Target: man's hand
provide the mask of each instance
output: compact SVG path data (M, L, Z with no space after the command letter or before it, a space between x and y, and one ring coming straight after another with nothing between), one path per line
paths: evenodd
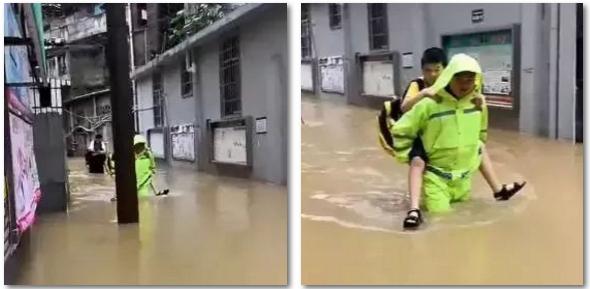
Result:
M481 110L482 108L484 97L482 94L477 94L471 101L475 106L478 110Z

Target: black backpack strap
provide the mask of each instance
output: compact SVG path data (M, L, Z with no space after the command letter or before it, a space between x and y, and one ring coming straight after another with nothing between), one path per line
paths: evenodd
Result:
M416 83L418 86L419 90L420 90L424 89L426 85L425 84L424 80L421 78L416 78L409 82L400 99L400 102L404 103L403 102L409 89L412 84L412 83L416 82Z
M378 120L379 132L388 147L393 148L393 139L390 132L387 123L387 119L389 116L390 118L389 113L386 108L387 103L386 101L382 107L382 108L378 117Z
M426 88L426 85L424 79L420 78L418 78L414 80L418 85L420 91Z

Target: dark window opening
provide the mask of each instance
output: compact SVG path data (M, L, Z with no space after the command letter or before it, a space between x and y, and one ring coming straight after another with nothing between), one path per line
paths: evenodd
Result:
M340 4L331 3L330 5L329 3L329 16L330 28L333 29L340 29L341 27L342 5Z
M137 16L136 14L137 20L137 24L138 28L142 28L146 26L147 24L147 4L145 3L138 3L137 6Z
M387 15L386 11L387 7L385 3L376 3L374 4L367 4L368 10L369 39L370 45L370 50L388 50L388 38Z
M154 123L154 127L162 127L164 122L163 117L163 96L162 77L160 73L155 73L153 76L153 81L152 85L153 91L153 105Z
M181 66L181 89L182 97L184 98L188 98L193 96L193 87L192 74L188 69L187 71L186 63L182 61Z
M240 60L239 41L238 37L233 37L223 42L220 55L220 79L221 107L223 117L241 114L241 104L240 81Z
M309 8L309 4L301 4L301 10L302 8L301 17L301 56L303 59L312 57L311 38L311 22Z

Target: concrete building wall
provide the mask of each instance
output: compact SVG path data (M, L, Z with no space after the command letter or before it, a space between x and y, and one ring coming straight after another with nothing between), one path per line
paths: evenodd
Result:
M287 125L288 109L288 83L287 66L288 62L286 8L278 5L265 13L259 20L241 25L238 33L240 40L240 60L241 82L242 116L267 117L267 134L253 134L253 159L252 178L286 184L287 174L287 160L288 156L287 145L288 129ZM221 110L219 72L219 47L221 42L215 42L199 47L197 55L198 73L197 92L202 109L202 115L199 119L201 129L205 129L206 120L217 120L221 118ZM202 133L199 142L199 166L208 171L217 171L216 166L208 163L210 153L207 148L206 134ZM222 36L218 41L224 41Z
M108 71L104 51L103 49L95 49L91 50L70 51L69 69L72 88L72 95L76 96L103 89L108 88L109 82Z
M521 44L514 50L520 63L519 67L514 67L513 72L519 80L520 88L514 93L519 105L516 109L513 127L527 133L570 139L573 138L575 100L575 57L564 57L564 55L575 56L575 4L549 4L495 4L473 3L447 4L396 3L387 5L388 41L390 53L413 53L413 68L400 68L398 77L401 85L396 94L401 93L410 80L420 75L420 60L422 52L429 47L442 45L442 36L446 35L490 31L518 26L520 30L520 38L515 40ZM345 4L343 15L343 32L346 61L346 97L349 103L368 105L372 103L360 95L362 85L356 56L372 53L369 48L368 8L366 3ZM318 47L318 51L334 42L330 37L330 33L316 28L313 47ZM323 14L321 4L311 4L312 18L315 23L328 23L328 13ZM472 23L471 12L477 9L484 9L484 20L479 23Z
M181 53L162 67L156 68L162 73L167 115L167 127L195 122L196 152L197 161L193 164L168 158L169 163L174 166L187 166L215 174L223 174L236 175L271 182L285 184L287 180L288 154L288 71L287 10L285 5L269 5L234 29L223 29L222 33L192 49L196 66L196 73L193 77L193 97L181 98L181 67L184 63L184 57ZM220 48L224 40L238 35L240 46L240 82L242 117L267 118L267 129L265 134L256 134L255 129L251 131L252 145L252 167L248 169L244 167L221 165L210 162L211 148L207 125L208 121L216 121L221 120L220 63ZM136 80L140 109L152 107L152 76L143 76ZM139 111L140 133L145 134L147 130L153 127L153 110Z
M145 135L147 134L147 130L154 127L154 117L152 108L153 106L152 78L149 74L148 76L140 78L136 80L136 92L138 97L138 101L139 129L139 133Z
M555 4L559 6L559 44L558 51L559 55L558 64L558 85L557 126L557 138L570 139L574 139L575 135L575 115L576 73L576 61L580 61L576 57L576 24L576 4L572 3L568 4Z
M287 42L287 11L285 5L275 5L261 21L257 21L240 27L242 93L243 115L250 115L256 118L267 117L267 134L254 134L254 154L253 174L255 178L271 181L277 183L286 183L287 173L287 164L288 112L287 108L288 102L288 66L289 60Z
M344 54L344 45L343 28L335 29L330 28L329 17L329 4L325 3L310 4L311 26L312 30L312 38L317 36L322 37L321 41L315 41L312 39L312 52L314 57L318 58L334 56L340 56Z
M167 118L168 122L167 125L172 126L189 123L194 123L196 118L195 107L196 109L195 97L183 98L181 91L181 68L184 64L184 59L181 60L162 69L163 84L165 93L165 101Z
M212 42L198 48L197 56L196 60L197 64L197 85L196 89L198 106L196 110L197 111L198 125L201 132L198 136L197 147L197 156L199 168L210 172L215 172L215 166L208 161L211 156L206 132L207 126L207 120L215 120L221 117L220 83L219 74L219 42Z
M327 57L344 57L344 38L343 27L332 29L330 25L329 3L314 3L309 5L310 9L311 27L311 31L312 57L318 60ZM322 69L319 63L316 61L313 67L315 79L313 80L316 84L318 94L322 95L327 94L334 94L335 92L322 89ZM332 71L331 77L334 79L343 79L340 81L336 80L336 82L341 83L345 86L345 78L339 73ZM322 37L321 41L316 41L315 37Z
M197 115L194 92L192 97L183 98L181 91L181 68L185 65L183 57L176 62L161 68L162 78L162 84L164 88L165 98L165 110L166 126L171 127L179 125L185 125L190 123L195 124ZM197 161L192 162L188 161L177 161L173 159L171 139L168 142L169 147L168 149L169 155L168 159L170 164L187 168L197 168Z

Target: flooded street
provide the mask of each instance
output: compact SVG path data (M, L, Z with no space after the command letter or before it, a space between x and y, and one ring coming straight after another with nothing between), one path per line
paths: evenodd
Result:
M452 214L434 218L426 214L426 225L416 232L402 231L402 222L408 208L407 184L408 166L400 164L382 150L377 141L376 110L346 105L343 97L328 97L319 99L303 96L302 101L302 176L302 284L356 285L373 284L463 284L559 284L578 285L583 283L583 146L511 132L491 129L487 148L502 183L525 180L529 183L521 192L508 202L495 202L491 191L479 173L474 178L472 200L454 206L455 210Z
M240 179L219 177L188 170L159 168L155 186L171 188L168 196L150 198L139 203L140 224L118 225L116 221L116 203L109 201L114 194L114 178L105 175L91 176L86 173L83 159L74 159L69 161L71 194L69 213L41 215L32 229L31 250L27 252L18 284L35 285L199 285L250 285L255 284L278 285L287 283L287 187L279 186Z

